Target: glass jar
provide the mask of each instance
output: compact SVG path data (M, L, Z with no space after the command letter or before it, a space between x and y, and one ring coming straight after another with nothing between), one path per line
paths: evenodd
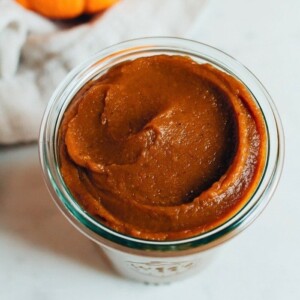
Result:
M144 38L124 42L105 49L97 53L70 72L57 88L49 102L42 121L39 143L40 157L45 180L53 199L62 212L75 227L93 241L100 245L118 271L125 276L140 281L154 283L168 282L185 277L202 268L210 259L217 246L240 232L250 224L262 211L269 201L278 183L283 164L284 150L284 140L282 126L278 114L270 96L258 79L246 68L234 59L221 51L207 45L193 41L175 38L164 38ZM256 190L245 206L233 217L217 228L194 237L173 241L149 241L132 237L116 232L100 223L83 209L72 196L64 182L60 173L57 142L58 138L58 131L64 112L75 95L87 82L99 77L116 64L141 57L150 56L160 54L188 56L198 63L208 63L230 74L242 82L246 86L261 109L266 123L268 139L267 161L262 178Z

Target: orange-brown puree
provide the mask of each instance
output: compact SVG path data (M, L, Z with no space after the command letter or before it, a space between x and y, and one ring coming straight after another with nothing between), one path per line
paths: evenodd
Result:
M266 142L265 125L260 111L245 86L231 76L207 64L198 64L186 57L159 55L125 62L112 68L103 76L86 84L76 96L66 111L60 129L59 140L61 169L62 175L69 189L77 201L91 214L99 218L100 222L115 230L135 237L152 240L179 239L196 235L209 230L223 223L236 213L247 201L255 189L261 176L265 164Z

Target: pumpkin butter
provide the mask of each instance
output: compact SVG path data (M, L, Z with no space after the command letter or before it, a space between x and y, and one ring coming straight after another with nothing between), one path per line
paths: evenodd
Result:
M64 180L74 198L83 206L85 210L111 229L135 237L151 240L176 240L201 234L225 222L239 211L247 202L255 190L261 178L265 165L267 148L265 123L261 112L246 87L233 77L208 64L199 64L187 57L158 55L127 61L111 68L103 76L88 83L78 92L64 114L59 133L60 168Z

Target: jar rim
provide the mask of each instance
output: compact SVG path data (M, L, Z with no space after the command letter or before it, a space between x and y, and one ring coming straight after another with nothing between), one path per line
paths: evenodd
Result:
M269 94L257 78L244 66L232 57L218 49L202 43L186 39L169 37L150 37L126 41L101 50L71 71L58 87L52 96L46 108L41 125L39 143L40 160L47 186L56 204L72 224L83 233L96 242L114 248L129 248L138 250L159 251L172 251L198 249L205 250L223 242L235 235L249 225L260 213L268 203L278 183L283 166L284 154L284 136L281 121L276 108ZM140 239L117 232L101 223L84 211L68 190L60 173L57 149L57 138L58 130L64 111L79 89L88 81L104 73L115 64L130 58L153 55L159 53L171 53L178 55L187 55L195 60L208 62L228 73L242 82L248 89L261 110L265 120L268 138L268 150L266 166L260 182L255 191L244 206L232 217L219 226L201 234L186 239L167 241L155 241Z

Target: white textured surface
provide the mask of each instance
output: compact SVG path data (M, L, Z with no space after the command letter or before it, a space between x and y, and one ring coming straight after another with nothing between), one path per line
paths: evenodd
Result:
M300 299L300 205L298 188L300 184L299 132L300 126L299 110L300 80L300 0L294 0L242 0L229 0L225 1L210 0L188 37L213 45L231 54L252 70L264 84L271 94L282 117L286 135L286 162L281 182L274 197L265 211L246 231L223 246L216 260L204 272L184 281L169 285L157 286L149 286L128 281L116 276L94 245L69 225L51 201L42 181L36 146L1 149L0 158L0 299L46 300L59 299L175 299L242 299L247 300L258 299Z

